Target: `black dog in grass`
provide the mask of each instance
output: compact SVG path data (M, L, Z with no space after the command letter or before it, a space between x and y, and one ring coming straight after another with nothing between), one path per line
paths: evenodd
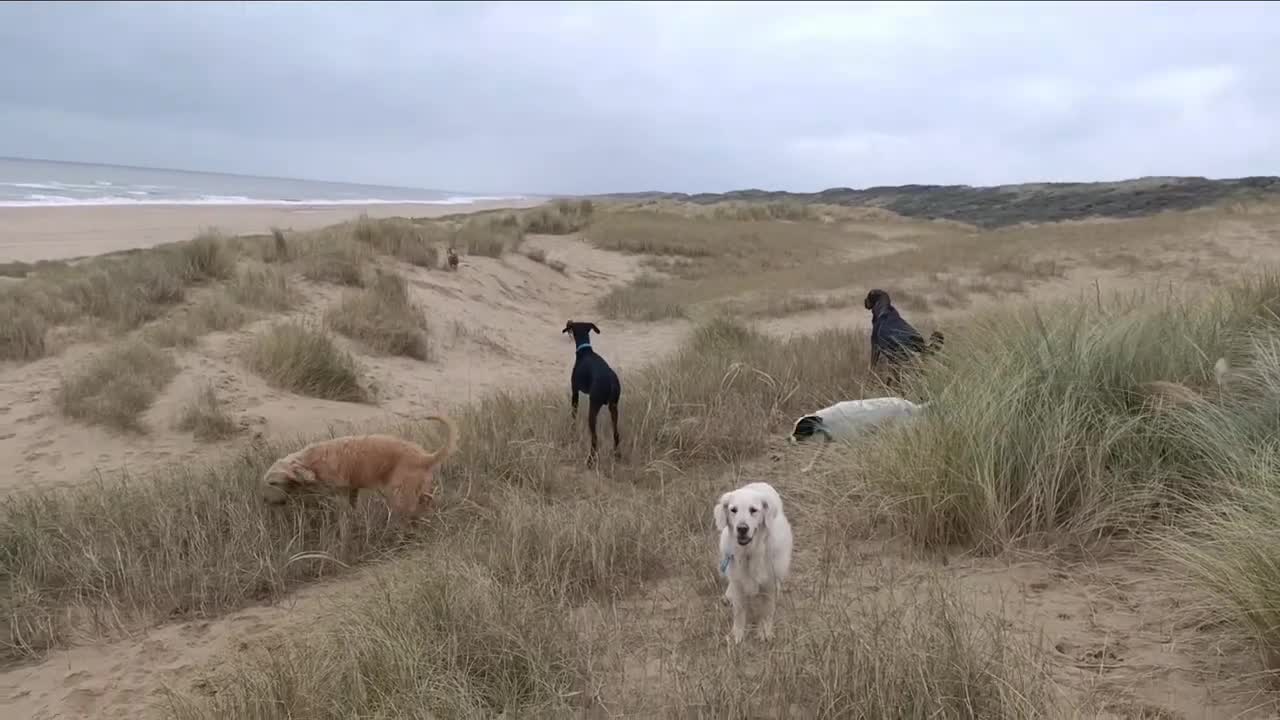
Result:
M593 464L597 457L597 418L601 407L608 405L612 425L614 457L620 458L619 442L618 405L620 400L621 386L618 376L603 358L593 351L590 341L590 332L601 332L594 323L569 320L562 332L571 334L576 347L576 357L571 376L571 397L572 417L576 418L579 393L586 393L589 397L588 426L590 431L591 449L587 465Z
M888 293L880 289L872 289L864 300L864 307L872 313L871 350L871 366L874 370L883 358L891 376L896 381L899 368L917 354L922 355L932 353L942 346L944 339L942 332L934 331L927 343L915 328L905 320L892 304Z

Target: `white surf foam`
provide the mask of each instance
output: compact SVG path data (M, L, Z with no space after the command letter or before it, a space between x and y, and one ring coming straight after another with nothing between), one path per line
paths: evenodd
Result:
M48 194L30 194L21 200L1 200L0 206L13 208L32 207L119 206L298 206L423 205L466 205L478 202L517 201L527 200L526 196L457 196L434 200L369 199L302 199L298 200L270 199L258 199L241 196L228 196L208 195L191 198L160 198L111 196L79 198Z

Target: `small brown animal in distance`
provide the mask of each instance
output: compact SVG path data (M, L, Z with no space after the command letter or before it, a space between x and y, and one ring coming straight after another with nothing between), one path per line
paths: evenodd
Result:
M453 247L449 247L447 250L447 261L448 265L451 270L456 270L459 264L459 259Z
M1160 380L1155 380L1142 383L1139 388L1146 402L1162 410L1168 407L1175 407L1186 406L1206 401L1205 396L1182 383ZM1215 380L1220 392L1225 388L1231 369L1225 357L1221 357L1214 365Z
M457 450L457 428L452 420L444 416L431 416L427 418L445 425L447 435L444 445L432 454L415 443L394 436L377 434L347 436L314 442L275 461L262 478L263 500L269 504L284 504L292 494L305 493L347 494L350 503L354 508L360 489L380 490L391 509L401 520L419 515L431 506L434 494L434 474L439 465Z

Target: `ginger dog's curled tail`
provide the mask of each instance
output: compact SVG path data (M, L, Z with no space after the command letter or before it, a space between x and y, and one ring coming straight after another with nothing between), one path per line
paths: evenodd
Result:
M435 421L441 424L445 427L446 437L443 446L431 455L433 463L441 463L458 450L458 439L459 433L456 425L452 419L446 416L438 415L433 415L426 418L427 421Z
M1224 389L1230 377L1231 369L1226 357L1220 357L1216 362L1214 366L1215 381L1220 389Z

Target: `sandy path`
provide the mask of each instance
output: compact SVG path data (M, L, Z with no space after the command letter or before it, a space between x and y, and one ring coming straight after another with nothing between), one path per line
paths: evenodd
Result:
M396 205L291 205L211 206L207 205L44 207L0 208L0 262L75 258L189 239L203 229L214 227L231 234L265 233L273 227L298 230L314 229L356 218L362 213L375 217L428 217L501 208L529 207L540 204L540 200L505 200L449 205L410 204Z
M156 627L135 636L51 653L43 662L0 673L0 717L39 720L63 720L67 718L135 718L156 712L156 704L165 701L165 689L190 690L199 686L203 672L207 672L222 656L278 646L285 634L305 623L309 626L324 619L331 601L341 599L345 592L360 588L378 568L368 567L341 581L303 587L278 605L252 607L214 619L185 622Z

